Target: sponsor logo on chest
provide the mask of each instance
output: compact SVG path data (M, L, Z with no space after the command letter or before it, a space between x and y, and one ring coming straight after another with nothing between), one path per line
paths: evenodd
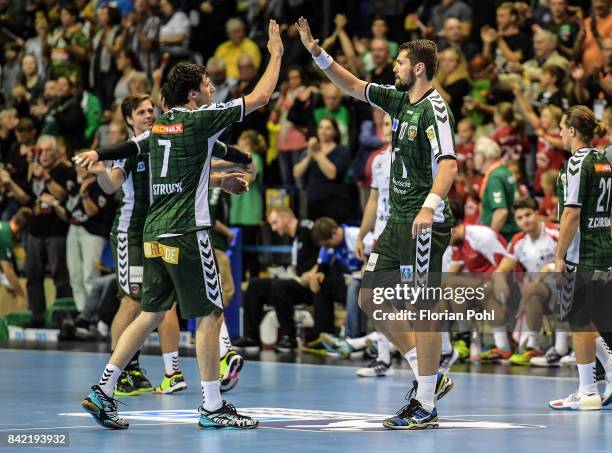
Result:
M595 163L594 165L594 169L595 173L608 173L612 172L612 166L608 163Z
M154 134L167 135L175 135L184 133L184 128L183 123L178 123L170 125L156 124L153 126L152 131Z

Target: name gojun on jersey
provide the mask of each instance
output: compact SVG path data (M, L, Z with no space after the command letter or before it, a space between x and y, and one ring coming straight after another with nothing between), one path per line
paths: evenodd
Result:
M577 207L581 208L579 228L568 249L566 256L566 262L573 264L577 264L586 269L597 270L606 270L612 266L612 240L610 230L610 217L612 205L612 166L603 154L592 148L582 148L575 152L573 156L566 162L560 173L557 185L559 204L559 220L565 207Z
M144 227L144 241L153 241L157 238L183 234L211 227L208 197L210 166L215 141L230 124L241 121L244 116L244 99L239 99L227 103L204 106L194 110L176 107L160 116L154 124L149 142L150 193L151 203Z
M390 221L398 223L411 223L417 215L430 191L437 173L440 160L447 158L455 158L454 143L454 118L448 106L437 91L433 89L427 92L422 99L413 104L410 103L408 93L396 90L394 86L384 86L370 83L366 86L365 97L372 106L377 107L388 113L392 119L392 150L393 156L391 168L390 195L390 204L391 208ZM452 225L453 219L447 196L434 213L434 223Z

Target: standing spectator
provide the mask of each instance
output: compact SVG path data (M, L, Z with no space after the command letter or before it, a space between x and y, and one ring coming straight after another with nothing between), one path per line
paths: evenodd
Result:
M342 104L343 96L339 88L335 84L327 83L322 86L321 90L323 101L323 107L315 108L313 112L315 124L316 128L323 118L332 118L335 120L340 132L339 142L346 146L349 146L350 125L350 112L347 106Z
M15 183L23 190L27 190L28 182L28 161L32 156L32 150L36 141L36 130L32 120L26 117L19 120L19 122L15 130L15 135L16 139L12 144L7 154L2 156L2 162L4 169ZM1 220L7 220L15 214L20 207L20 203L8 193L3 198Z
M451 47L440 53L439 60L439 66L434 83L437 90L449 106L453 114L456 121L460 121L463 117L462 110L463 101L464 97L468 95L471 89L466 65L459 50Z
M8 108L0 111L0 159L5 160L9 154L12 146L15 140L15 130L19 122L19 119L17 110L12 108Z
M238 67L239 73L237 82L232 88L230 98L235 99L242 97L251 92L254 88L257 82L257 72L256 67L252 59L249 55L244 54L239 57L238 62ZM265 108L262 108L245 117L241 123L235 123L231 128L229 133L231 138L230 142L237 142L241 132L251 129L255 130L261 134L265 134L267 129L266 124L269 117Z
M129 96L129 83L137 71L136 61L136 57L130 49L124 48L117 53L116 65L121 74L114 87L113 95L114 97L114 102L121 103L123 99Z
M317 219L324 216L332 218L338 222L343 222L350 218L353 213L348 187L344 182L345 173L350 163L350 153L348 149L339 143L340 132L336 120L332 118L325 118L320 121L317 130L317 137L311 137L302 158L293 168L293 174L296 179L304 177L307 202L307 217L311 219Z
M367 81L378 84L391 85L395 83L395 74L393 70L393 66L390 60L389 45L387 41L382 39L377 38L370 41L370 52L372 56L372 61L374 66L371 72L367 76Z
M540 81L540 87L541 91L537 97L536 102L536 106L554 105L558 107L562 110L569 108L569 101L566 97L563 91L563 84L566 72L563 68L552 64L550 65L546 65L542 70Z
M531 39L520 31L518 25L519 17L518 12L513 3L506 2L497 7L496 16L498 31L488 26L483 27L481 31L481 38L483 42L483 54L488 58L494 60L497 67L501 70L505 70L506 63L519 63L530 58Z
M571 75L575 82L574 93L577 101L581 104L591 107L597 119L601 121L606 106L612 106L612 36L602 40L602 50L604 58L603 66L598 70L588 76L582 66L577 66L572 69Z
M239 18L232 18L226 22L226 29L229 39L218 46L214 54L215 57L224 61L226 66L227 76L231 79L239 79L239 74L238 61L240 56L244 54L249 56L256 70L259 69L261 62L261 54L258 47L253 41L246 37L246 33L244 24Z
M29 38L25 44L25 53L34 55L36 59L39 76L44 79L47 73L49 42L48 44L49 26L49 22L46 15L40 11L36 13L35 20L35 28L36 36Z
M305 89L300 68L296 67L290 67L287 72L287 82L281 86L281 94L276 103L272 114L277 120L280 126L280 130L277 137L277 148L279 153L278 157L281 176L283 184L294 184L292 172L293 167L297 162L299 155L298 153L305 148L306 144L305 136L302 130L294 125L288 118L289 113L297 95Z
M556 35L559 43L558 48L559 52L567 58L573 58L573 47L580 31L580 23L576 16L570 13L567 0L549 0L548 5L550 12L550 18L548 23L543 23L542 26Z
M26 295L17 276L13 263L13 245L20 237L21 232L27 229L32 219L32 209L23 207L9 220L0 222L0 268L4 282L9 292L20 299L25 300Z
M562 69L566 73L569 68L569 61L556 50L558 41L555 35L549 31L545 30L540 30L534 34L533 41L534 58L529 60L522 65L515 65L519 72L530 82L536 82L540 81L543 69L546 66L554 65ZM565 78L562 74L558 81L561 85Z
M86 145L90 146L99 127L101 126L103 118L103 107L99 98L89 91L85 90L80 76L76 76L74 79L74 94L80 102L81 108L85 116L86 122L86 128L84 132L84 136Z
M189 48L190 24L188 16L183 12L177 9L178 0L160 0L160 10L162 14L160 33L159 37L160 51L162 55L169 54L169 60L168 64L170 68L176 63L181 60L189 57Z
M124 39L127 46L136 55L139 65L149 78L152 78L153 72L159 65L159 46L161 21L159 17L152 15L147 0L134 0L134 13L126 16L124 30Z
M584 22L584 27L576 42L577 57L582 57L582 65L587 75L591 75L603 66L604 60L602 49L602 39L612 36L612 14L610 11L610 0L593 0L591 15Z
M197 13L198 18L196 26L192 29L191 48L201 54L204 61L213 55L217 46L224 41L226 31L225 25L229 18L236 16L237 1L233 0L191 0L191 6L190 17L192 17Z
M215 102L222 103L230 99L230 91L235 86L237 81L232 79L228 79L225 64L223 61L212 56L207 62L206 68L208 73L209 78L215 88L214 97Z
M388 44L388 52L393 60L397 55L399 47L397 42L388 40L387 36L389 29L384 18L377 16L372 21L371 28L372 36L372 40L376 39L385 40ZM365 73L371 72L374 68L373 58L372 54L366 45L367 41L354 37L355 48L359 51Z
M524 124L515 114L512 104L505 102L496 105L494 110L493 121L496 128L491 137L498 145L501 151L501 156L504 161L511 160L520 160L524 150L526 149L523 133Z
M443 30L446 20L450 18L456 18L461 22L462 36L467 37L470 35L472 22L472 9L460 0L442 0L440 4L436 5L432 10L428 28L425 30L425 34L434 38L440 35Z
M60 9L60 13L61 25L52 32L48 39L51 55L50 54L51 72L53 77L57 77L61 75L69 75L82 72L82 65L89 57L89 41L85 33L83 33L81 24L77 22L79 11L76 6L70 3L66 3Z
M542 173L541 178L541 185L544 196L540 204L539 212L545 222L556 223L558 222L558 215L557 211L558 199L556 191L556 182L559 175L559 170L547 170Z
M21 74L20 59L20 46L14 43L7 43L4 48L4 62L1 66L1 90L4 100L4 104L13 105L15 99L13 89L18 82Z
M98 23L99 29L92 41L92 52L89 70L89 86L93 88L93 92L101 101L104 109L109 109L114 99L113 91L118 78L118 73L115 62L115 57L121 48L120 30L119 25L121 21L121 15L119 11L116 7L108 5L103 5L98 10Z
M518 192L516 179L501 158L501 150L497 143L486 137L482 137L475 143L474 158L475 168L484 175L480 193L481 207L481 223L502 234L506 240L510 240L519 230L513 215L514 202Z
M103 192L96 180L96 176L77 166L76 171L76 182L67 192L65 200L62 204L51 193L44 193L40 196L42 202L52 206L58 217L70 224L66 240L67 264L74 301L78 310L82 311L85 305L85 301L93 286L94 280L100 275L97 265L110 232L111 215L115 212L110 210L112 198Z
M149 81L147 76L144 72L140 71L135 71L130 78L128 85L128 91L130 96L145 94L150 93L149 85Z
M21 73L17 83L12 87L12 92L16 107L21 116L28 115L30 104L42 97L44 90L44 86L45 80L40 75L35 57L31 54L26 54L22 57L21 64Z
M241 133L237 145L241 150L251 154L256 173L255 179L251 174L245 174L244 178L249 184L249 191L241 195L231 195L230 225L240 227L243 234L243 244L252 246L257 244L257 234L263 221L264 207L263 179L264 163L262 157L267 148L264 137L255 130L248 130ZM259 275L259 260L258 253L244 252L244 258L243 275L248 270L250 277L255 277Z
M478 46L472 42L466 39L464 35L461 21L454 17L449 17L444 23L444 27L441 34L443 37L440 41L439 50L444 50L449 47L452 47L460 51L464 58L466 63L472 59L479 51Z
M74 170L60 162L57 138L44 134L37 141L38 148L32 168L32 178L25 192L11 179L8 183L15 198L22 204L33 206L34 218L30 227L26 248L25 272L27 280L28 306L32 313L31 327L39 328L43 326L46 307L44 288L45 266L49 260L51 273L56 289L56 298L71 297L72 293L70 286L66 262L66 237L68 225L60 219L48 203L43 202L42 195L46 193L53 195L58 202L64 202L67 192L75 186Z

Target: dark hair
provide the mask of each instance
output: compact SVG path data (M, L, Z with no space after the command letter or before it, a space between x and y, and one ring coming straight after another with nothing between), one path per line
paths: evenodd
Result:
M552 64L548 64L543 66L542 72L545 72L555 78L555 86L559 88L563 85L564 80L566 72L560 66Z
M75 5L72 3L64 3L62 7L60 9L60 13L62 10L66 10L70 15L74 17L78 17L79 13L79 8Z
M456 199L450 199L449 202L452 214L457 225L458 224L463 223L464 217L464 206L462 202L460 200Z
M567 126L575 128L582 139L588 142L592 141L595 136L602 138L606 135L607 131L606 125L596 119L594 114L591 109L583 105L578 105L569 108L565 113L565 119Z
M536 201L532 198L530 197L525 197L518 200L514 203L513 207L515 211L519 209L531 209L535 211L539 210L538 209L538 205Z
M319 245L323 242L331 239L335 231L339 227L335 220L329 217L320 217L314 224L312 231L312 237L314 242Z
M413 66L419 63L423 63L425 66L427 78L429 80L433 80L437 67L438 62L437 47L433 41L425 39L421 39L412 41L402 44L399 48L398 54L403 50L407 51L407 56Z
M27 117L24 117L20 119L16 129L17 132L29 132L35 130L35 125L32 119L31 119Z
M199 91L203 76L209 76L204 66L197 64L181 62L175 65L170 71L167 81L167 93L166 102L170 108L187 102L189 91L194 90Z
M74 83L70 76L66 74L62 74L64 75L59 75L55 80L56 82L63 78L67 80L70 88L74 88Z
M143 94L138 95L131 95L127 97L122 101L121 106L121 111L124 119L127 124L127 117L131 118L134 110L143 102L150 99L149 95Z
M26 207L22 207L15 214L12 219L16 226L18 227L19 231L22 231L29 226L33 218L33 212L31 208Z
M101 6L100 5L100 9L105 8L108 10L109 20L109 25L112 26L118 25L121 23L122 17L121 12L117 6L115 6L117 5L112 3L108 3Z
M132 66L136 71L140 71L141 69L139 61L136 56L134 52L128 47L123 47L119 52L119 53L124 55L125 57L131 61Z
M335 141L336 143L340 142L341 136L340 128L336 119L332 117L327 116L327 117L322 118L317 126L323 121L326 120L330 122L335 132Z

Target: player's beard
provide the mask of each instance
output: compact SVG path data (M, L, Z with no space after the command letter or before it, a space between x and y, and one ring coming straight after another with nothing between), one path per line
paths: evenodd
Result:
M416 77L414 75L412 71L409 72L409 77L407 81L403 81L398 77L396 76L395 82L395 86L398 91L400 91L405 92L410 90L413 86L415 82Z

